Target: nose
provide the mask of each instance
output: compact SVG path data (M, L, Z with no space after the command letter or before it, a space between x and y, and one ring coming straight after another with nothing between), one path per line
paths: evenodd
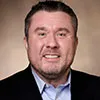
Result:
M55 36L49 36L46 43L46 47L49 48L59 48L59 44Z

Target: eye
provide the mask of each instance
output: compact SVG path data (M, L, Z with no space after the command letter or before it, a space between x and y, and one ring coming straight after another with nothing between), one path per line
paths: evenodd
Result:
M61 37L65 37L66 35L66 33L62 32L60 33L58 33L57 36Z
M45 37L46 35L46 33L44 32L40 32L42 33L38 33L39 37Z

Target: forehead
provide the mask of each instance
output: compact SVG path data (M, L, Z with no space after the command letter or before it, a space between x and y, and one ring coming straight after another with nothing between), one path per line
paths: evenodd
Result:
M72 18L66 13L62 11L54 11L50 12L42 10L41 10L37 12L31 17L31 20L35 19L39 19L37 18L41 19L45 18L46 21L46 18L53 19L51 18L55 18L59 19L63 17L64 18L65 18L67 19L65 20L70 19Z
M51 12L43 11L38 11L38 12L34 14L31 18L31 20L30 27L34 28L39 26L43 26L46 27L44 26L49 27L66 27L72 30L73 30L71 19L71 18L67 13L60 11Z

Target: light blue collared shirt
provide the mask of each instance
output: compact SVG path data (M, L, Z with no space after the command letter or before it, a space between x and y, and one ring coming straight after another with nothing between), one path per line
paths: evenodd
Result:
M39 89L41 95L43 99L44 100L71 100L71 93L70 89L71 85L71 71L68 78L68 79L66 83L61 85L56 88L51 85L44 82L36 73L32 67L31 66L32 72L32 73L35 79Z

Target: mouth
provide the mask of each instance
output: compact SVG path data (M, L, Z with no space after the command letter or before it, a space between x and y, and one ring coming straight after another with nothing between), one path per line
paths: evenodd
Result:
M47 54L42 57L44 57L48 59L55 59L60 57L60 55L54 54Z
M44 57L45 61L50 62L58 62L60 59L60 55L58 54L45 54L44 56L43 54L43 59Z

